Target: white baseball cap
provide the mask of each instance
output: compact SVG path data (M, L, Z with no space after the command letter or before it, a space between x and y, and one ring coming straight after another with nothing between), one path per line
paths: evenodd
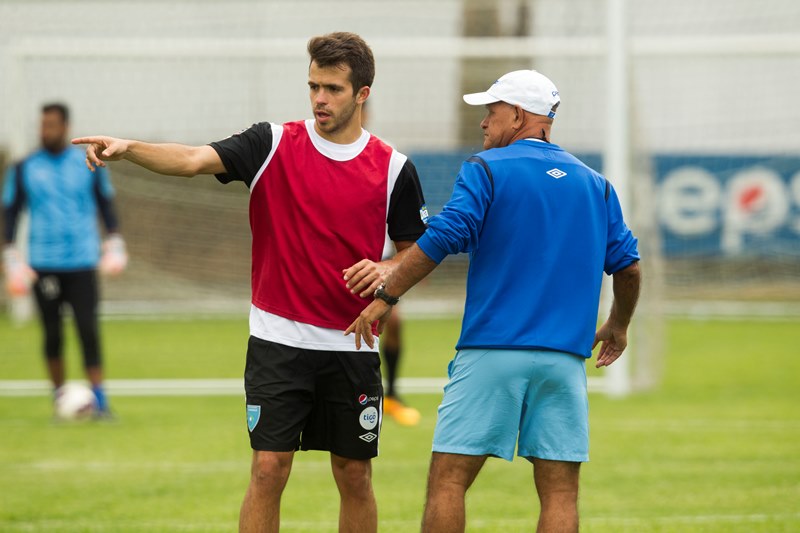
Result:
M464 101L470 105L484 105L501 101L521 107L526 111L539 115L547 116L551 118L555 117L555 107L560 101L558 90L551 80L535 70L516 70L508 73L499 78L486 92L468 94L463 96Z

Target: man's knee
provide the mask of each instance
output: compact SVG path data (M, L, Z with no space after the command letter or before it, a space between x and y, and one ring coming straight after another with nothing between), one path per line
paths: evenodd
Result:
M293 452L281 452L255 451L251 469L251 475L252 481L260 486L278 488L282 489L288 479L291 469L293 456Z
M332 454L331 459L332 468L334 476L340 488L355 492L371 491L371 483L372 469L370 460L358 460L346 458Z
M474 481L486 460L488 456L474 456L434 452L432 456L429 475L429 489L434 490L449 486L467 490Z
M551 461L533 458L534 475L537 493L544 504L545 500L554 499L565 501L577 501L579 486L579 475L581 463L558 461Z

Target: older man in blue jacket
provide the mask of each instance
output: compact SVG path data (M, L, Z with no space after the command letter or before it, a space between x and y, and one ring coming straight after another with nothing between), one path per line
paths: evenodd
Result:
M561 98L551 80L535 71L523 70L505 74L485 92L463 96L468 105L485 105L488 112L482 123L485 151L467 159L460 171L450 201L375 294L375 301L354 321L347 333L355 332L356 345L375 343L369 327L376 320L383 322L400 296L430 272L449 254L468 252L471 257L462 330L435 428L423 532L463 531L465 526L464 496L489 455L513 460L514 451L533 462L535 483L541 504L538 531L578 531L577 497L580 463L588 460L588 412L585 361L599 342L597 366L609 365L620 356L627 343L627 329L638 298L640 281L638 242L624 222L619 200L608 180L550 141L550 130ZM613 276L614 300L608 320L595 332L603 270Z

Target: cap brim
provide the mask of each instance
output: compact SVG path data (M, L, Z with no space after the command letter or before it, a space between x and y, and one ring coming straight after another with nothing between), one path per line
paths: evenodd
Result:
M501 100L491 95L487 92L481 92L479 93L474 93L463 95L463 99L467 104L472 105L484 105L494 103Z

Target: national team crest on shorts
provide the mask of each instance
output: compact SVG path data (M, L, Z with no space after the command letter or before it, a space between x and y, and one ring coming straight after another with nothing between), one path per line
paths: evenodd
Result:
M253 405L247 404L247 423L249 431L252 432L256 426L260 418L261 409L261 405Z

